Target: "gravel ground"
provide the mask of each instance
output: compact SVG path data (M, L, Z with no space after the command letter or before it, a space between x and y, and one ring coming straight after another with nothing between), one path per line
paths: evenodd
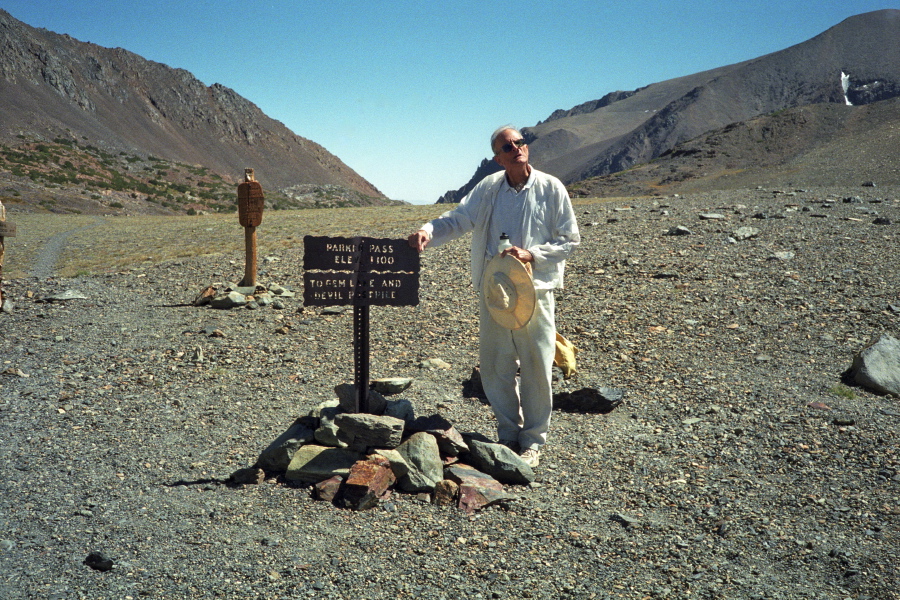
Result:
M186 306L204 285L242 276L243 256L210 256L73 279L25 278L3 282L16 311L0 317L0 599L276 598L556 598L900 599L900 400L842 384L842 373L869 339L886 331L900 337L899 191L857 188L778 193L766 189L577 206L584 242L567 269L567 289L558 296L558 329L579 348L579 374L556 384L559 392L604 386L626 389L625 403L609 414L556 411L535 486L511 488L518 500L469 515L398 493L372 511L354 512L312 500L309 487L292 486L273 478L258 486L232 486L225 481L235 469L252 465L258 453L296 418L333 395L334 385L352 380L352 311L332 316L290 300L286 309L220 311ZM416 382L405 394L420 415L442 413L462 430L494 436L493 416L484 402L463 393L477 356L477 311L466 273L466 239L424 253L419 307L372 308L372 377L411 376ZM297 246L261 267L260 280L302 288L302 248ZM405 238L409 228L361 223L346 233ZM82 563L93 550L115 561L111 571L98 571ZM80 291L87 300L40 301L67 288ZM757 228L757 236L732 243L727 238L741 225ZM451 370L420 369L424 358L443 358ZM692 235L665 235L680 224ZM718 213L724 219L701 220L700 213Z

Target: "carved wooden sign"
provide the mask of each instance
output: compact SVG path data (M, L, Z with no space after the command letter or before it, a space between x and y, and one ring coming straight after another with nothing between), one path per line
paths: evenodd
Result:
M0 221L0 238L9 237L16 237L16 226L14 222L8 221Z
M240 225L244 227L257 227L261 225L264 205L264 196L262 188L259 182L253 181L246 181L238 184L238 213Z

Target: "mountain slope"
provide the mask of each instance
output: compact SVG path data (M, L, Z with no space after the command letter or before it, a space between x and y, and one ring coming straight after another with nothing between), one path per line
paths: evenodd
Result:
M577 159L548 161L546 168L558 171L565 181L575 181L591 176L612 173L654 158L679 143L715 128L782 109L818 103L845 103L841 73L849 75L848 100L855 105L886 99L900 95L900 10L884 10L851 18L806 42L760 58L703 74L705 82L660 108L642 124L601 151L593 153L582 147ZM646 92L639 92L634 98L642 96Z
M900 171L894 159L900 152L900 97L857 107L833 103L823 103L794 108L740 122L709 132L681 144L654 160L619 172L588 179L569 185L572 196L640 196L757 187L794 188L816 186L841 187L869 184L900 186Z
M532 164L570 184L592 177L621 171L656 158L677 145L712 130L779 110L818 103L865 104L900 96L900 10L890 9L851 17L808 41L759 58L650 85L632 92L616 92L566 111L556 111L547 120L521 131L530 144ZM465 187L443 197L457 202L469 190ZM845 92L841 74L847 75Z
M337 185L371 197L385 198L381 192L321 146L290 131L283 124L266 116L258 107L229 88L218 84L207 87L188 72L148 60L120 48L110 49L78 41L68 36L29 27L0 9L0 142L13 143L22 139L38 141L75 137L109 151L153 155L177 162L202 165L225 176L239 177L245 167L254 167L263 187L279 189L300 184Z

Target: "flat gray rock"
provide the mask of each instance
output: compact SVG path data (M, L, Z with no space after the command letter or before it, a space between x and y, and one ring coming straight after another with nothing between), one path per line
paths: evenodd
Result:
M534 470L528 465L514 452L509 448L501 444L488 443L473 439L468 439L469 453L466 458L475 468L502 483L508 484L525 485L535 480Z
M314 431L309 425L306 419L301 418L296 420L290 427L270 444L259 456L256 462L257 466L267 471L282 472L286 471L294 454L299 447L314 440Z

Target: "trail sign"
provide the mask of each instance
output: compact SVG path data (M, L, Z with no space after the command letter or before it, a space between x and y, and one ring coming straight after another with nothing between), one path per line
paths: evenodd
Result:
M343 238L304 236L304 305L311 306L353 305L354 309L354 362L357 412L368 412L369 376L369 306L410 306L418 304L419 275L419 253L408 245L407 240L383 239L363 237Z
M245 181L238 185L238 215L240 225L244 227L245 233L245 273L241 282L241 286L255 286L257 273L257 245L256 228L261 224L264 205L264 195L260 183L255 180L254 169L248 167L245 171Z
M304 236L304 270L315 270L401 272L419 272L419 253L411 248L406 240L382 239L362 237L343 238Z
M419 254L404 240L369 238L365 237L341 238L304 236L304 304L314 306L350 305L357 306L410 306L418 304L418 290ZM307 271L338 271L344 273L311 273Z
M244 227L257 227L261 224L264 206L264 194L260 183L255 180L254 169L245 169L245 181L238 184L238 213L240 225Z

